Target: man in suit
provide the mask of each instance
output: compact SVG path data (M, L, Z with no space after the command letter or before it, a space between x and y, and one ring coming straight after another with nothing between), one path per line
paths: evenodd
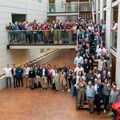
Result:
M17 87L17 83L16 76L16 68L15 64L13 64L12 71L13 80L14 88Z
M22 66L21 68L18 64L18 67L16 69L16 75L17 87L18 87L22 86L23 88L23 71Z
M102 92L103 88L103 85L101 84L101 80L99 80L96 78L94 79L95 85L94 83L95 95L95 101L96 109L98 116L100 113L101 105L100 104L100 100L101 100L103 96Z

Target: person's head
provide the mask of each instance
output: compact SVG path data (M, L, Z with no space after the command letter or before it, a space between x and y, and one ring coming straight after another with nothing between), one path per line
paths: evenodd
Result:
M80 81L80 82L84 82L83 78L81 76Z
M11 67L9 66L11 65L7 64L7 68Z
M63 74L64 70L64 69L62 69L61 71Z
M108 80L106 78L104 81L105 84L108 84Z
M117 85L113 85L113 87L112 87L115 92L117 89Z
M17 67L15 66L17 65L13 64L13 68Z
M53 69L56 69L56 65L53 65Z
M89 88L90 87L92 86L92 82L90 80L88 83Z
M78 65L79 69L81 67L81 63L79 63Z
M85 38L85 35L82 35L82 40L86 39Z
M27 63L26 65L25 63L25 67L28 67Z
M51 66L49 63L47 66L48 69L52 67Z
M33 70L33 67L31 67L30 70Z
M58 69L55 69L55 73L58 73Z
M97 78L95 78L94 81L97 85L99 82Z
M86 57L85 59L85 63L88 63L88 59Z
M111 71L108 71L107 74L108 77L111 77Z
M87 48L85 52L86 52L87 55L89 52L89 50Z
M103 74L104 75L106 76L106 71L104 69Z

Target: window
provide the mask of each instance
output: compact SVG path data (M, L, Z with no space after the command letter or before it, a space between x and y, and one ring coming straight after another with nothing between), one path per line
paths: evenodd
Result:
M26 14L16 14L12 13L12 22L17 22L15 21L22 22L26 20Z

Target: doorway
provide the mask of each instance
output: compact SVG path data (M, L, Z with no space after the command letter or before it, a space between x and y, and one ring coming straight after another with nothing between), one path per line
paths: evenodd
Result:
M22 22L26 20L26 14L14 14L13 12L12 17L12 21L13 23L17 21L20 22Z

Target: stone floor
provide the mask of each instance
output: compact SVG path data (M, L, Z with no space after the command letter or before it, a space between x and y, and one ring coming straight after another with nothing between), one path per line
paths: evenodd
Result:
M71 97L70 93L64 92L57 92L50 89L46 90L38 89L32 90L28 88L11 88L9 89L4 89L0 91L0 120L112 120L106 116L108 115L105 115L102 112L102 114L98 116L96 113L91 114L90 115L88 111L84 110L76 111L75 100L75 98Z
M76 105L75 98L71 97L70 93L64 92L57 92L50 89L46 90L38 89L32 90L28 88L9 88L11 89L6 89L0 90L0 120L112 120L105 115L105 114L98 115L95 113L91 114L90 115L88 111L84 110L76 111ZM69 50L64 53L64 54L49 62L52 66L54 64L58 66L64 65L62 64L65 63L73 67L73 61L75 56L75 52L71 50Z

